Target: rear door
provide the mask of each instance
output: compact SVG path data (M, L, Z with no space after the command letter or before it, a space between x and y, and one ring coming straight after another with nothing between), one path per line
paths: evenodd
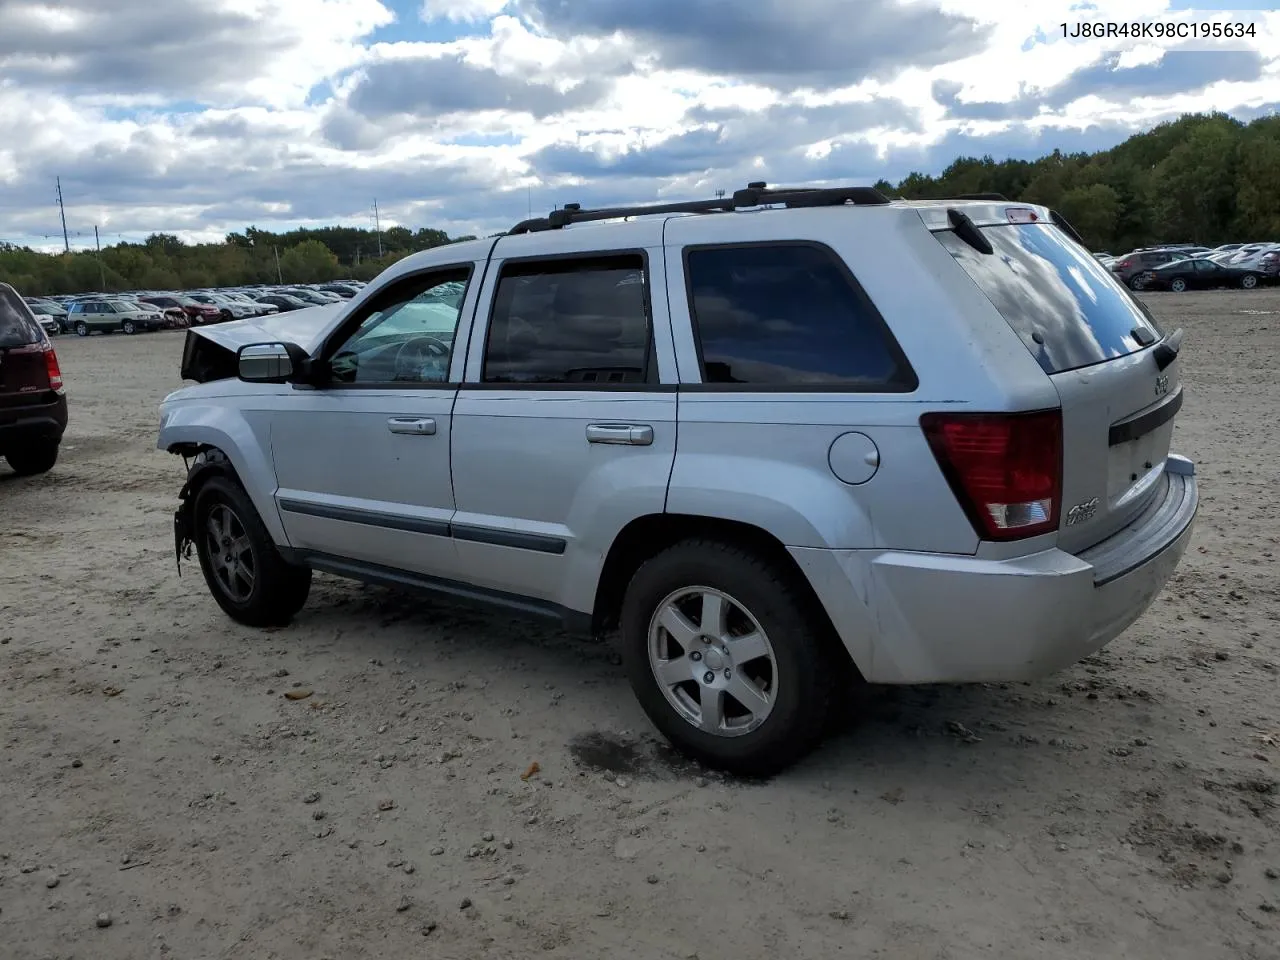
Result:
M1058 544L1065 550L1083 549L1114 533L1141 512L1162 481L1176 416L1183 400L1178 361L1159 370L1152 347L1163 335L1150 311L1083 248L1050 223L999 223L979 227L995 251L984 255L951 230L935 231L936 236L992 302L1055 384L1061 400L1063 420L1063 502Z
M33 396L50 389L44 347L44 335L25 304L11 287L0 283L0 408L33 403Z
M452 527L462 579L476 585L578 611L590 611L600 566L616 534L634 517L662 513L676 446L676 391L661 242L661 221L611 229L608 236L616 246L600 250L600 232L589 228L503 237L494 249L463 383L455 406L452 466L457 508Z

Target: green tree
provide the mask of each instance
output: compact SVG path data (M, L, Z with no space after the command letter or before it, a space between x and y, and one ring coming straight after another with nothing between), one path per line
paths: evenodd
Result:
M1115 191L1105 184L1099 183L1090 186L1080 186L1064 193L1060 199L1056 209L1067 219L1092 249L1104 249L1114 245L1116 225L1120 209L1119 198Z
M337 275L339 263L338 257L319 240L306 240L283 253L280 258L280 267L283 277L289 282L311 283L334 279Z

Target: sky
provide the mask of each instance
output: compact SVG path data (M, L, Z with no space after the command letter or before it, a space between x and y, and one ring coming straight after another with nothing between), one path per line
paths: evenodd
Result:
M1249 121L1280 106L1280 14L1269 0L1095 0L462 0L0 0L0 240L56 250L63 244L54 183L60 177L73 249L92 247L95 224L105 244L170 231L191 242L220 240L229 231L343 224L372 227L375 200L382 226L435 227L453 234L491 234L570 201L588 206L708 197L759 180L781 184L895 182L913 170L936 174L959 155L1032 158L1050 151L1100 150L1180 113L1217 109ZM1252 23L1254 36L1234 39L1064 39L1063 22Z

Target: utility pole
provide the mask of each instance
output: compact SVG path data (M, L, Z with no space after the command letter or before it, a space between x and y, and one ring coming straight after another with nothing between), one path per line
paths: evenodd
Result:
M373 204L375 223L375 230L377 238L378 250L378 255L380 259L383 254L382 241L380 229L380 220L376 197Z
M283 285L283 282L279 256L278 251L278 247L273 245L273 252L277 269L278 283Z
M100 271L100 279L102 292L106 292L105 268L102 261L98 226L95 224L94 228L95 238L95 249Z
M65 210L62 193L60 185L60 176L56 178L57 190L57 199L60 210L62 226L64 237L64 252L69 253L69 238L65 215Z

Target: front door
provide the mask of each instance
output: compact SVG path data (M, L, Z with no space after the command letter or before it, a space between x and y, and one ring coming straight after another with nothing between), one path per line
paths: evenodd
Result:
M315 388L300 387L280 399L282 408L272 414L271 445L278 480L277 502L290 546L321 559L346 561L428 575L447 575L454 565L449 523L454 507L450 470L452 411L458 377L450 375L455 361L453 347L461 316L470 316L475 294L472 275L479 276L476 263L433 269L392 282L343 323L319 353L332 364L331 380ZM455 359L459 377L463 360Z
M636 222L620 239L628 248L609 251L592 250L599 242L590 230L502 237L495 246L482 303L489 304L487 330L479 317L455 413L452 458L457 507L452 528L462 576L471 583L571 611L590 612L601 565L616 535L632 518L663 512L676 441L675 367L667 309L660 222Z

